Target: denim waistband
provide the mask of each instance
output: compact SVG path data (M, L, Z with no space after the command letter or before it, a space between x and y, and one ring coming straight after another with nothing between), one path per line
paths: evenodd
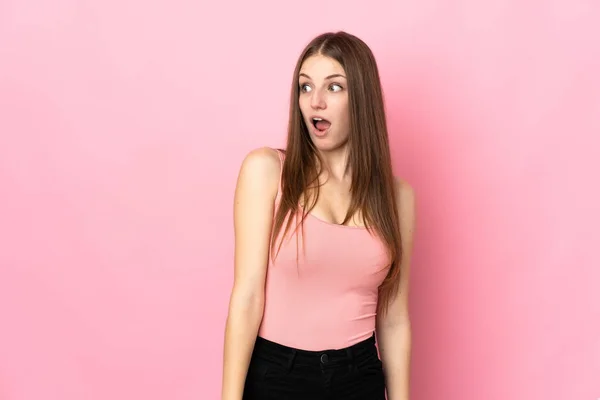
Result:
M322 368L326 366L332 366L349 365L360 359L371 357L377 354L375 332L370 337L364 340L346 348L315 351L299 349L283 345L266 339L259 336L257 337L254 349L255 356L265 359L290 369L293 364L312 366L319 366Z

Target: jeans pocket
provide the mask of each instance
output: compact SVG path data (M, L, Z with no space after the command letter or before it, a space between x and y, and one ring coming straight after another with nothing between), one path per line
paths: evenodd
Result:
M270 365L266 361L259 359L252 359L248 368L247 379L253 381L263 381L266 377L270 369Z
M383 365L381 360L376 352L370 354L355 365L358 372L378 372L382 371Z
M270 360L259 357L253 357L250 363L248 371L248 376L255 380L263 381L268 380L284 378L289 373L288 369L284 366Z

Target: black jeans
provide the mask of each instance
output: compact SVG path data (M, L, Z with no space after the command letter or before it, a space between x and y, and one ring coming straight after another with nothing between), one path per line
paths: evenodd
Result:
M385 400L385 381L380 360L375 345L375 333L370 338L347 348L337 350L309 351L292 348L258 337L253 352L247 374L243 399L250 400Z

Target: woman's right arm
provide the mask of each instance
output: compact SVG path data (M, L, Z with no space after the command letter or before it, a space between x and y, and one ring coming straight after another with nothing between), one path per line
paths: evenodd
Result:
M250 152L245 158L240 169L234 197L234 231L235 237L234 270L234 279L225 331L222 391L222 400L241 400L248 367L264 310L264 290L273 217L275 197L279 183L280 161L274 150L267 148L259 148Z

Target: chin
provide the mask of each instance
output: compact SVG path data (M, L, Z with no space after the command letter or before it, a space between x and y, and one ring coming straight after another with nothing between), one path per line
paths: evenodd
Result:
M332 151L337 150L343 147L347 144L347 140L342 140L329 137L323 138L316 138L310 137L314 145L319 151L328 152Z

